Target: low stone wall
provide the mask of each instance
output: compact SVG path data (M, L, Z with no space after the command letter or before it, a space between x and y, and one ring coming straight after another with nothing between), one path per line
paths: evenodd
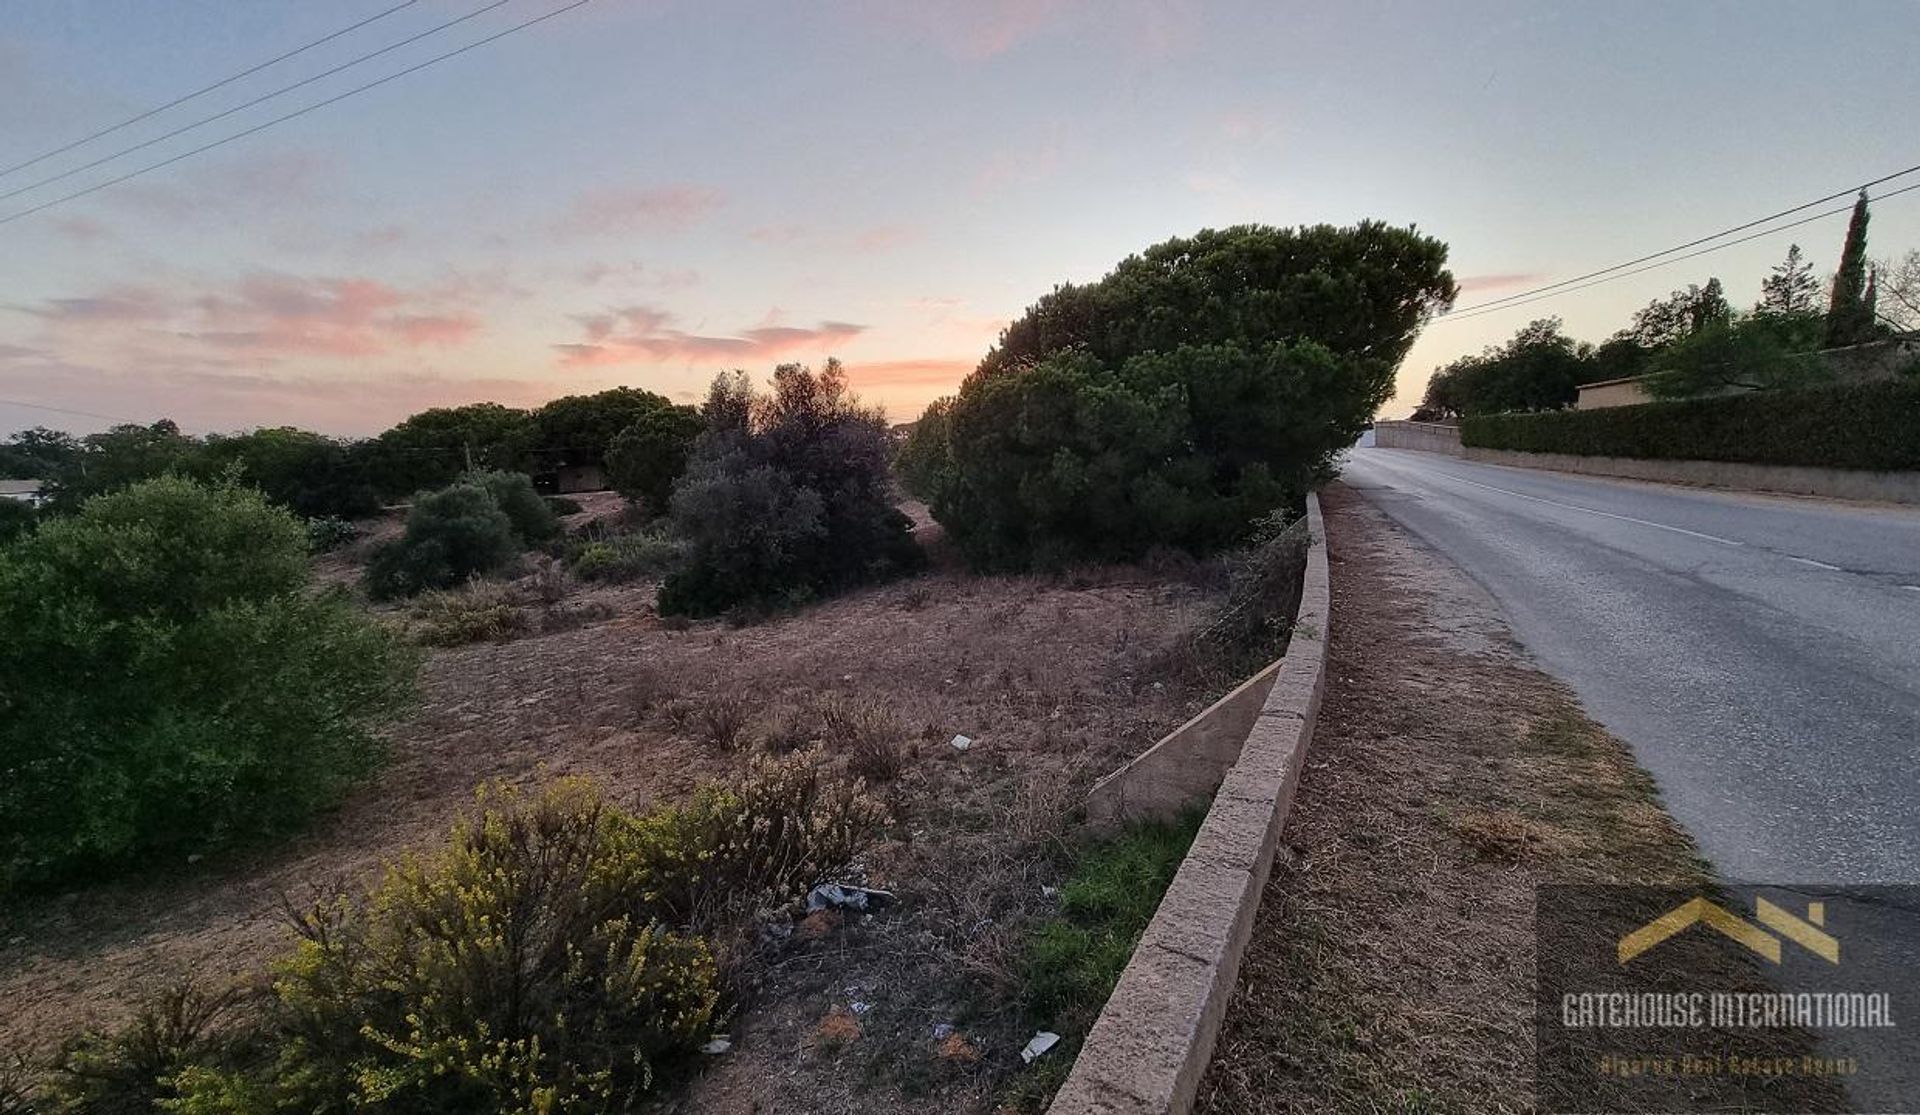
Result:
M1378 447L1411 449L1457 455L1462 453L1459 426L1398 420L1392 421L1377 421L1374 427L1375 443Z
M1920 503L1920 473L1875 471L1689 460L1665 460L1521 452L1468 447L1454 452L1468 460L1501 465L1661 482L1844 499Z
M1308 496L1310 543L1301 601L1288 649L1263 684L1257 676L1209 710L1223 716L1242 717L1249 685L1265 684L1265 695L1193 843L1049 1111L1050 1115L1159 1115L1188 1112L1213 1049L1310 742L1324 684L1330 593L1324 526L1317 497Z

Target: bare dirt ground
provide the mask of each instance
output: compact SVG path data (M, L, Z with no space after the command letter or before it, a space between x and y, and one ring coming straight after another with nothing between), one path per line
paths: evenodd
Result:
M189 972L210 982L255 977L289 942L280 900L325 880L367 881L396 856L435 844L481 782L589 774L631 808L683 796L699 783L741 767L785 716L829 695L875 701L893 713L909 737L906 772L883 788L900 821L863 865L866 882L899 890L900 903L875 917L820 915L767 942L752 968L748 1010L732 1023L733 1052L709 1060L667 1107L703 1111L980 1110L1019 1063L1027 1036L1003 1001L1018 926L1044 909L1053 845L1086 786L1204 704L1207 694L1166 674L1166 662L1214 600L1214 591L1178 577L1125 566L1056 577L976 578L938 556L933 571L746 628L663 623L651 608L653 585L577 588L574 599L605 607L608 617L556 633L431 652L416 712L390 729L392 764L310 832L281 846L164 867L136 880L26 901L0 914L0 1049L47 1050L82 1023L114 1023L137 992ZM705 709L738 703L750 721L733 747L714 742ZM351 580L351 556L323 562L327 580ZM948 744L957 733L976 741L964 754ZM922 528L937 555L937 528Z
M1513 1112L1530 1110L1533 1066L1534 887L1544 881L1696 884L1708 877L1688 836L1668 817L1627 747L1584 716L1569 690L1531 665L1487 596L1458 569L1404 533L1357 494L1337 485L1324 494L1333 594L1328 689L1307 765L1197 1110L1205 1112ZM1809 1107L1834 1102L1824 1085L1813 1085Z

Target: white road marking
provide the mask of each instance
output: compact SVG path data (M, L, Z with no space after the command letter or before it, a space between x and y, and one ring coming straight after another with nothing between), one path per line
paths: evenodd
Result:
M1745 543L1708 534L1628 516L1616 514L1526 494L1470 480L1454 475L1449 475L1449 479L1522 499L1650 527L1735 547L1743 547Z
M1805 565L1830 571L1840 571L1841 567L1815 560L1791 555L1785 555L1788 560Z

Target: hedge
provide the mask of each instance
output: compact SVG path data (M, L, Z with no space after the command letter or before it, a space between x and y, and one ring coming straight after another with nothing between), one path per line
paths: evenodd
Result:
M1697 460L1888 471L1920 470L1920 383L1904 380L1803 391L1781 391L1659 402L1594 410L1475 416L1461 422L1462 445L1472 448L1628 458Z

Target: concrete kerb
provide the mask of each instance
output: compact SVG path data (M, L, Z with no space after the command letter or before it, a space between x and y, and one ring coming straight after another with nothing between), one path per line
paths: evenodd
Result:
M1049 1115L1172 1115L1190 1110L1217 1037L1304 762L1324 686L1331 598L1324 526L1317 497L1309 495L1307 511L1311 538L1300 606L1287 653L1260 676L1272 675L1264 703L1243 739L1238 758L1220 781L1213 803L1194 842L1083 1047L1069 1077L1049 1107Z

